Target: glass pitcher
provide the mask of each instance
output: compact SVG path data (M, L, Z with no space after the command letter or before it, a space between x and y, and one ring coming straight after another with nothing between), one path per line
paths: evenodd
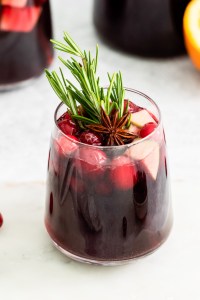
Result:
M50 4L48 0L0 0L0 78L0 90L6 89L17 85L34 77L38 76L42 73L44 68L49 66L53 57L53 51L49 40L52 36L51 20L50 13Z
M125 0L94 0L94 23L98 31L103 38L112 45L116 46L121 49L139 55L159 57L173 56L184 52L184 45L182 33L182 20L185 9L190 0Z

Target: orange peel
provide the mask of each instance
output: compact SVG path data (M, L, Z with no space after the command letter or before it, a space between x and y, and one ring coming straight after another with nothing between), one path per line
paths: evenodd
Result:
M193 0L187 5L183 18L183 29L185 46L190 57L192 61L196 68L200 70L200 0Z

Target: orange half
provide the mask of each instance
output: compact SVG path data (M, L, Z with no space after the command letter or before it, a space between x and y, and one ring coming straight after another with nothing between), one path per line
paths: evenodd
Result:
M183 28L185 45L188 53L193 63L197 69L200 69L200 0L192 0L187 6L184 14L183 21Z

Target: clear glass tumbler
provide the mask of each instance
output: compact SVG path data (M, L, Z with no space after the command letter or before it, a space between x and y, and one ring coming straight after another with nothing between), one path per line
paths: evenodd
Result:
M53 51L52 46L49 40L52 36L52 32L50 10L50 4L48 0L1 0L0 3L0 80L0 90L4 90L22 83L43 73L44 68L49 66L53 57Z
M45 222L46 228L52 240L57 248L66 255L78 261L106 265L114 265L123 263L152 252L160 246L168 237L172 224L172 215L170 191L170 184L167 163L166 146L160 111L154 101L140 92L130 89L126 89L126 97L155 115L158 120L158 126L155 131L145 138L137 140L132 143L120 146L93 146L74 141L61 132L56 123L66 110L66 106L60 103L55 113L55 124L51 139L49 155Z

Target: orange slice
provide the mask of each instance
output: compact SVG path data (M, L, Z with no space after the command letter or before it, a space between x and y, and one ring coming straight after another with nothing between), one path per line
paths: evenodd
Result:
M183 28L185 44L186 48L191 59L193 63L197 69L200 69L200 0L192 0L187 6L184 14L183 21Z

